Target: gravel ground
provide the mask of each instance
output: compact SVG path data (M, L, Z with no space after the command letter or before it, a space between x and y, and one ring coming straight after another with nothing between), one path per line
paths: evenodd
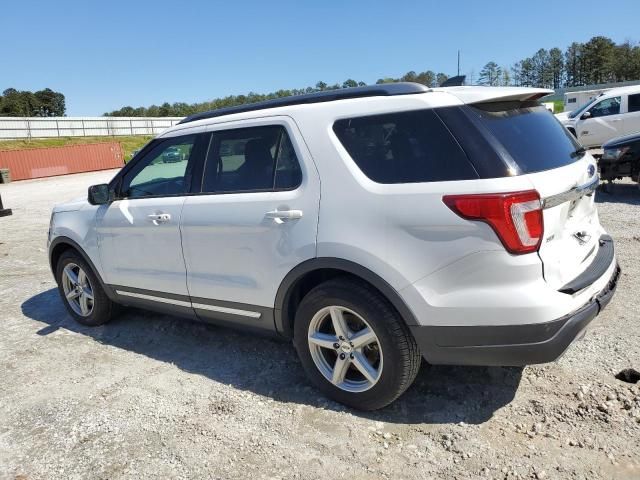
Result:
M640 335L637 325L640 264L640 192L635 184L619 183L611 194L597 193L602 222L616 240L618 256L623 272L615 299L591 327L589 334L556 363L520 369L423 366L415 385L391 407L371 414L353 411L326 399L308 385L291 345L166 316L130 310L106 326L88 329L71 321L59 299L47 263L45 243L51 205L84 194L88 185L107 180L114 172L109 171L0 185L0 195L15 214L0 221L0 478L14 479L159 478L281 479L334 478L362 479L381 478L570 478L587 479L640 478L640 387L613 378L623 368L640 368Z

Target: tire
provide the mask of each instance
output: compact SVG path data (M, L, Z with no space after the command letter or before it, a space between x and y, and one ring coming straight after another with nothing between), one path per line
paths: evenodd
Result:
M70 315L79 323L88 326L97 326L107 323L111 318L114 306L112 301L106 295L96 274L83 258L75 250L66 250L60 257L56 266L56 279L61 298ZM76 296L68 299L67 295ZM94 299L90 300L89 295ZM76 279L72 279L75 274Z
M413 337L400 316L384 297L367 284L345 278L338 278L321 284L310 291L302 300L296 313L294 328L294 343L305 372L313 384L327 396L343 404L362 410L375 410L387 406L399 397L414 381L421 363L421 355ZM341 328L347 337L342 340L338 337L335 319L348 329ZM373 332L375 339L371 341L371 335L367 328Z

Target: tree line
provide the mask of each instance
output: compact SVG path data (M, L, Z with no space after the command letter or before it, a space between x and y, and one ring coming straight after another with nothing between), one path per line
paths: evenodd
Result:
M0 98L0 116L23 117L41 117L64 116L66 111L65 97L62 93L54 91L48 88L36 92L26 91L19 91L13 88L8 88L1 93Z
M221 98L216 98L210 101L190 104L182 102L170 103L166 102L161 105L152 105L148 107L124 107L120 109L105 113L104 116L115 117L184 117L200 112L250 103L308 93L320 92L326 90L337 90L341 88L362 87L367 83L349 78L341 83L328 84L322 81L317 82L313 87L285 89L270 93L260 93L250 92L245 95L231 95ZM399 78L381 78L375 83L406 82L416 82L431 86L438 85L448 78L444 73L436 73L429 71L417 73L412 70Z
M148 107L136 107L126 106L120 109L102 114L106 116L125 117L145 116L152 117L175 116L181 117L200 112L273 99L328 90L332 90L368 85L364 82L348 79L341 83L329 84L322 81L317 82L315 86L297 89L283 89L267 94L262 94L251 92L245 95L232 95L203 102L191 104L180 102L171 104L166 102L161 105L152 105ZM415 82L430 86L437 86L448 78L447 74L428 71L418 73L411 71L398 78L387 77L378 79L375 84L398 82Z
M329 85L321 81L317 83L315 87L309 87L301 89L283 89L267 94L262 94L254 92L250 92L245 95L232 95L207 101L190 104L182 102L176 102L171 104L167 102L160 105L152 105L148 107L136 107L126 106L120 109L105 113L102 115L119 117L136 116L161 117L166 116L187 116L195 113L250 103L295 95L299 95L324 90L330 90L342 88L346 88L365 85L365 83L350 79L340 84Z
M487 63L479 73L478 83L482 85L505 85L539 87L556 89L560 88L640 79L640 45L627 41L617 44L609 38L602 36L595 36L585 43L574 42L563 52L560 48L540 49L532 56L519 61L510 67L501 67L493 61Z

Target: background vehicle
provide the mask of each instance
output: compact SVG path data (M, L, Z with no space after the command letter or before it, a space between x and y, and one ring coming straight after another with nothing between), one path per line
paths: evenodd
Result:
M413 83L395 83L290 97L193 115L152 141L107 184L90 187L88 200L55 207L51 221L49 255L62 298L72 316L87 326L108 322L113 303L137 306L291 338L310 381L333 399L361 409L378 409L395 400L413 382L423 357L432 364L521 365L551 361L561 355L611 299L619 274L612 241L599 223L593 195L598 182L594 160L537 100L549 90L523 88L455 87L433 89ZM184 153L184 161L168 164L156 160L175 149Z
M612 89L607 91L569 114L559 114L555 117L586 147L597 147L614 138L624 135L640 132L640 86L632 86Z
M175 147L171 147L162 153L162 158L165 163L169 163L178 162L182 160L182 153L179 148Z
M599 161L600 173L601 179L610 182L616 179L621 179L627 176L640 184L640 132L635 134L617 138L609 141L603 145L603 154Z

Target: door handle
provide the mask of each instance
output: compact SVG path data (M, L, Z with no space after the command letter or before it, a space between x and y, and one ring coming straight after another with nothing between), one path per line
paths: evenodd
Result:
M289 220L293 220L302 218L303 214L302 210L274 210L266 213L264 217L272 219L278 224L281 224Z
M164 223L168 222L171 218L171 215L167 213L162 213L160 214L154 214L148 215L148 218L152 221L154 225L159 225L160 223Z

